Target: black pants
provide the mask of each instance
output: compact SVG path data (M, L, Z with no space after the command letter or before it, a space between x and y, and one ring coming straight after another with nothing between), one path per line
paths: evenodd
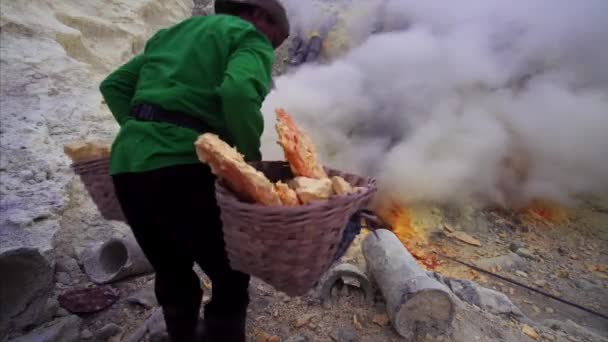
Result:
M120 174L113 177L117 195L129 224L141 248L155 270L155 291L159 303L163 308L169 334L176 336L182 334L187 337L196 324L202 296L201 282L193 270L193 263L197 263L211 279L213 287L212 301L205 308L205 316L212 316L219 319L243 315L249 302L248 292L249 276L231 269L226 253L218 207L215 200L214 187L215 178L205 164L195 164L170 167L143 173Z

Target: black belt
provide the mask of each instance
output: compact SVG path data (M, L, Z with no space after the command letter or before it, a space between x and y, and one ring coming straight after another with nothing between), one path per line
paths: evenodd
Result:
M140 104L133 107L130 113L131 116L141 121L150 121L174 124L178 126L194 130L199 133L212 132L212 129L203 121L185 113L165 110L159 106L150 104Z

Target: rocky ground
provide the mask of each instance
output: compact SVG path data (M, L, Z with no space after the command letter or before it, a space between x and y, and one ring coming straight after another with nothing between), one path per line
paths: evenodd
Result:
M608 226L602 224L608 215L602 207L593 206L581 210L564 224L528 221L524 218L488 211L478 213L491 228L484 231L472 224L465 232L480 242L482 246L472 246L442 233L443 226L430 233L431 241L427 248L491 269L500 274L602 313L607 313L607 296L606 258ZM516 307L502 308L482 305L466 300L459 301L456 318L452 332L443 336L419 336L416 341L514 341L535 340L558 341L606 341L608 335L605 320L569 306L439 257L439 264L434 270L446 276L473 280L481 286L507 294ZM362 291L354 286L334 290L330 302L322 303L316 292L300 298L290 298L255 278L251 285L252 303L250 307L248 329L251 339L257 341L396 341L403 340L391 329L382 295L376 290L373 301L366 301ZM83 318L82 329L84 336L93 336L90 340L106 340L95 337L112 327L116 333L112 340L127 341L157 310L153 294L153 277L150 275L113 284L120 292L120 300L106 311ZM70 256L69 248L61 252L66 254L61 260L56 275L58 281L56 295L73 287L93 286ZM152 340L162 325L160 321L152 331L152 339L147 332L142 340ZM202 281L208 290L204 300L209 300L210 291L208 281ZM524 316L512 315L519 308ZM355 246L347 258L358 252ZM66 235L64 247L68 244L70 235ZM58 315L66 314L65 310L59 309ZM68 209L66 217L72 216Z
M566 217L552 222L538 217L526 220L512 214L488 211L479 214L489 224L486 231L476 231L474 226L467 229L471 235L478 237L483 246L477 247L458 242L454 239L436 236L434 244L444 247L444 251L464 261L471 262L510 278L558 297L581 305L594 311L604 314L608 313L608 219L608 208L605 202L601 204L589 203L569 212L565 213ZM507 293L526 315L537 321L558 320L571 320L579 324L595 328L606 336L608 332L606 320L493 277L476 272L454 263L446 261L439 269L443 273L453 276L473 279L488 287Z
M10 303L16 312L0 311L0 342L14 336L16 341L129 341L151 317L157 317L158 309L152 293L153 275L147 275L121 281L110 285L118 291L118 301L98 313L78 316L71 314L59 304L58 297L72 289L96 287L86 275L79 260L80 252L92 244L129 233L124 224L102 220L79 179L74 177L61 150L64 143L84 137L109 140L116 128L97 94L94 84L104 72L137 49L152 30L184 15L186 1L165 2L141 1L141 7L118 2L110 8L93 6L82 9L79 4L67 1L41 4L40 13L59 11L52 16L37 16L14 5L2 10L2 147L0 174L2 180L0 268L4 279L18 279L29 265L14 267L3 257L16 250L31 249L35 258L40 257L45 266L28 281L38 284L27 303ZM425 253L433 251L477 264L495 272L604 314L608 314L608 202L596 200L556 218L487 210L467 211L451 208L435 208L428 211L410 211L412 226L420 226L428 242L416 247ZM416 341L608 341L606 320L438 256L438 264L425 262L442 275L475 281L479 285L505 293L516 306L501 307L467 297L458 300L456 318L451 331L441 336L418 336ZM357 287L345 287L334 290L331 302L321 303L316 292L300 298L290 298L255 278L251 286L252 303L249 311L248 334L254 341L401 341L389 323L382 295L376 290L373 300L366 300ZM101 53L117 38L129 40L128 51L114 49L110 55ZM285 71L287 44L279 49L274 74L280 74ZM480 242L478 247L457 240L449 229L463 232ZM18 289L2 284L2 298L5 302L21 294ZM192 10L195 15L210 13L209 1L196 1ZM155 322L143 336L142 341L153 339L162 328L162 322ZM3 328L22 322L23 338L17 332L5 337ZM211 290L208 282L202 281L208 292L203 300L208 300ZM522 314L513 315L518 307Z

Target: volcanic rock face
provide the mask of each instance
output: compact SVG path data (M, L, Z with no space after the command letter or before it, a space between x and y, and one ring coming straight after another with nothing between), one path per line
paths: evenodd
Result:
M15 330L36 322L36 312L44 305L51 289L54 260L54 239L61 228L59 216L67 207L69 198L68 186L73 179L68 160L63 154L63 145L74 140L87 139L111 141L117 126L103 103L97 88L99 83L107 73L140 51L149 37L157 30L189 16L193 5L190 0L130 0L90 1L74 0L44 1L10 1L2 4L0 43L1 66L0 97L0 149L0 266L2 274L20 274L14 277L3 277L2 296L16 296L10 302L1 297L0 316L3 322L13 321ZM83 218L101 222L92 204L88 199L83 203L76 203L81 209ZM7 330L0 326L0 340ZM16 293L10 292L18 288L22 289Z

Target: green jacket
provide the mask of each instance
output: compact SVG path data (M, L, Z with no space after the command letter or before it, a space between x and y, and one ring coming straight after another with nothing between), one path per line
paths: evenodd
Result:
M270 41L251 24L237 17L224 15L193 17L158 32L147 42L144 51L109 75L100 85L100 90L110 110L121 127L112 147L110 174L146 171L181 164L199 163L193 144L199 135L196 131L166 123L147 122L137 121L129 116L131 107L144 102L158 105L169 111L180 111L200 118L223 139L231 144L249 160L261 160L260 140L264 127L263 118L260 110L262 102L269 90L271 82L271 70L274 60L274 52Z

